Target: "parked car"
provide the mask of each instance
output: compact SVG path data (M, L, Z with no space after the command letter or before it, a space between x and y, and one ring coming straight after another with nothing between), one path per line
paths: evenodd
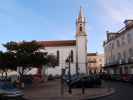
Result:
M129 82L129 79L130 75L128 74L122 74L121 77L121 81L125 82Z
M76 74L69 76L70 75L65 75L63 78L65 82L67 85L71 83L70 82L78 80L80 77L80 75L77 75Z
M128 76L128 82L132 84L133 84L133 75L132 74Z
M122 80L122 76L119 74L112 74L111 76L111 80L117 81L121 81Z
M0 96L3 98L19 98L23 96L24 94L24 93L15 87L9 82L4 82L6 81L2 82L4 81L0 81Z
M111 80L111 75L109 74L105 74L105 73L101 75L100 78L104 80Z
M77 80L72 80L70 84L68 85L72 88L82 88L82 87L86 88L97 87L101 86L101 79L99 77L95 76L83 76L76 79Z

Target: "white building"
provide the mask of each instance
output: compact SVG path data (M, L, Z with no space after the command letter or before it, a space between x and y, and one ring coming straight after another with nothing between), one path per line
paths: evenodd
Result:
M54 68L48 68L46 71L47 74L53 74L51 75L61 74L61 69L64 68L68 67L68 65L66 64L66 60L70 54L71 56L71 74L74 74L78 72L78 73L82 73L86 74L87 72L87 40L86 27L85 29L86 23L86 19L83 13L83 10L81 6L80 10L79 15L76 21L76 31L75 38L77 39L73 40L65 40L49 41L40 41L40 42L44 47L45 48L41 51L48 52L48 54L52 54L57 56L58 61L58 65ZM46 67L45 65L44 69Z
M108 40L104 41L103 47L104 45L105 61L105 68L108 73L113 74L133 74L133 20L127 20L123 23L125 23L125 25L120 31L116 32L107 32L107 39Z

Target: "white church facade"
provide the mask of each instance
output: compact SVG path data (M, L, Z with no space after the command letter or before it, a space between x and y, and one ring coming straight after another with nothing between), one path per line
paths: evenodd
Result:
M66 60L70 55L71 59L70 64L71 74L79 73L83 73L85 74L89 73L87 71L87 41L86 24L86 19L83 13L83 10L81 6L80 10L79 15L76 21L76 27L75 40L65 40L49 41L40 41L40 42L44 47L43 51L48 53L49 54L55 55L57 58L58 63L56 67L54 68L49 68L45 69L46 71L45 73L49 75L50 74L55 75L59 75L61 74L61 70L62 68L66 69L68 66L66 62ZM45 65L44 69L46 67Z

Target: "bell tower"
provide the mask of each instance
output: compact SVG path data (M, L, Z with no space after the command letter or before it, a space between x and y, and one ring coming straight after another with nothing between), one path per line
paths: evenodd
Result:
M86 19L83 12L83 8L81 7L80 6L80 11L78 17L76 21L76 52L77 56L76 59L77 63L76 68L76 72L82 74L80 73L85 74L87 73L87 41L86 26Z
M80 9L79 15L76 21L76 35L86 35L85 25L86 23L86 18L84 17L83 8L81 6Z

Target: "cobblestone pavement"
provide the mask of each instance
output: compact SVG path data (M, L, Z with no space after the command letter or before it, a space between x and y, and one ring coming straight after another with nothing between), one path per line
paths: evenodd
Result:
M25 96L26 99L29 100L75 100L73 99L78 100L86 99L88 98L102 95L102 96L110 91L110 89L108 88L93 88L85 89L85 93L83 96L82 91L81 89L72 89L72 94L68 94L67 90L68 92L68 90L66 87L64 90L64 94L65 95L61 96L60 87L60 81L58 80L53 80L55 81L50 81L37 86L33 86L33 88L28 89L24 90Z

